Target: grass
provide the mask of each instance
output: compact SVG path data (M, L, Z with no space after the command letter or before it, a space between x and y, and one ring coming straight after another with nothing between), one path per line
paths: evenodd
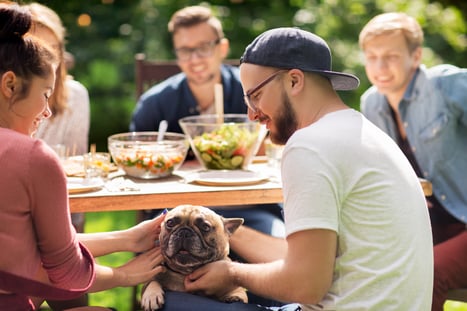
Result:
M85 232L98 232L125 229L135 225L135 211L123 211L121 212L108 212L86 213ZM97 293L93 293L89 295L90 305L111 307L118 308L118 311L127 311L131 310L132 292L132 288L117 288ZM116 253L97 258L96 260L99 264L116 267L124 263L133 257L133 253Z
M451 301L447 300L444 306L444 311L467 311L467 303L456 301Z
M121 212L108 212L86 213L85 232L98 232L123 229L133 226L135 223L135 211L123 211ZM132 288L117 288L97 293L89 294L90 301L90 305L99 306L105 306L117 308L120 311L131 311L132 292ZM118 266L124 263L132 257L133 253L117 253L97 258L96 260L99 264L110 266ZM467 303L465 303L454 301L447 301L444 307L444 311L467 311Z

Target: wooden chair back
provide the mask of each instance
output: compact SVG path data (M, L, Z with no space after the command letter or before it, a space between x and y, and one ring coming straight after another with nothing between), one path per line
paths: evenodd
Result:
M144 53L139 53L135 55L135 76L136 94L136 98L139 98L148 88L157 83L171 76L180 72L180 69L177 64L176 60L147 60ZM224 63L236 66L240 65L238 59L226 59Z
M136 95L137 99L151 86L171 76L180 72L180 70L175 60L147 60L145 54L141 53L135 54L135 73Z

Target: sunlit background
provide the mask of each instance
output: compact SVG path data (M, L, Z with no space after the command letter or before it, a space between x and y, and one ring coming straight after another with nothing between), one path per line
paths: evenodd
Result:
M170 37L167 32L167 24L172 13L186 5L200 4L210 6L223 22L225 33L231 44L230 58L239 58L247 44L260 33L269 28L281 26L297 26L316 33L327 40L333 52L333 70L355 73L361 80L361 87L355 91L341 94L349 106L358 109L360 96L369 85L364 73L361 55L357 43L359 31L372 16L387 11L403 11L415 17L423 27L425 34L424 63L428 66L446 62L462 67L467 67L467 39L466 34L467 0L410 0L240 0L204 2L173 0L100 0L74 1L50 0L40 2L54 9L61 17L68 31L67 49L74 56L75 66L70 72L75 78L86 86L89 91L91 103L91 120L90 143L95 143L99 151L107 151L107 137L112 134L127 131L131 113L136 103L134 77L134 54L143 52L151 59L174 59ZM86 216L86 231L100 231L127 228L135 222L134 211L113 213L91 213ZM131 289L117 289L91 295L91 303L99 305L117 307L119 311L129 310ZM118 266L133 254L121 254L98 259L104 263ZM448 303L446 310L467 310L466 304Z

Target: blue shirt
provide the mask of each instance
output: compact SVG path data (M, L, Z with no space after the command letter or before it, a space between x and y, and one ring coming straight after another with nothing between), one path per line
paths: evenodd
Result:
M413 153L424 177L433 183L433 194L449 213L462 222L467 223L467 70L448 65L440 65L429 69L421 66L411 85L404 96L399 105L399 112ZM385 96L379 93L374 85L361 96L361 111L365 116L397 141L397 126L391 115L391 109Z
M192 115L199 115L198 105L188 85L187 79L185 73L179 73L152 87L141 96L134 111L130 125L130 131L157 131L161 120L168 120L168 132L174 132L183 133L178 123L180 118ZM243 90L240 81L238 67L227 65L221 65L221 73L224 96L224 113L238 113L247 114L247 109L243 97Z

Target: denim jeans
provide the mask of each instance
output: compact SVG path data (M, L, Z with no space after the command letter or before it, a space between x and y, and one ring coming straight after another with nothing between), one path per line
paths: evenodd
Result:
M165 304L162 310L165 311L194 311L198 310L203 311L299 311L301 310L298 304L289 304L278 307L269 307L252 304L245 304L240 302L230 303L225 303L204 297L185 293L169 291L165 293Z

